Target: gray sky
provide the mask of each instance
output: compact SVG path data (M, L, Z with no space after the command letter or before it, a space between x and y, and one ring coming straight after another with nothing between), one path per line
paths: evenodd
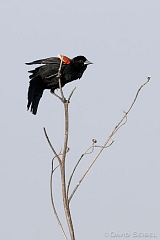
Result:
M146 76L152 75L151 81L141 93L134 109L129 116L128 123L118 134L112 147L104 152L94 167L92 171L75 196L71 204L77 239L113 239L110 232L119 233L132 232L143 233L155 233L160 240L160 209L159 204L160 200L159 187L160 176L159 149L160 127L159 95L160 87L160 70L159 66L160 52L160 33L159 29L160 17L160 1L137 0L131 1L124 0L102 1L83 0L79 1L45 0L47 1L1 0L0 11L1 45L0 43L1 87L0 101L1 107L1 142L0 187L1 191L0 204L0 239L7 240L41 240L62 239L61 233L52 212L49 191L49 178L52 154L45 140L42 129L45 125L57 151L62 147L63 121L63 106L56 98L46 91L40 103L37 117L26 111L28 80L28 67L23 63L40 58L54 56L62 52L70 57L82 54L95 64L89 66L82 79L69 84L63 89L66 95L76 86L77 87L70 105L70 133L68 161L68 167L70 171L78 158L90 143L93 136L101 144L120 118L131 102L139 86L146 80ZM82 163L74 183L83 172L90 158L86 158ZM61 204L58 194L57 204L59 208ZM57 182L57 193L59 187ZM105 236L109 232L109 237Z

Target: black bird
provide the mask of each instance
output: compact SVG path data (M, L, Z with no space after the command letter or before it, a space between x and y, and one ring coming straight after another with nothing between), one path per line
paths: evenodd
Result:
M26 63L27 65L38 64L42 64L44 65L38 67L33 70L27 71L32 74L28 77L31 79L30 82L28 92L28 102L27 107L28 111L30 109L34 116L37 112L38 105L41 97L42 97L43 91L46 89L50 89L53 94L55 90L55 89L59 88L59 67L60 69L60 73L61 85L62 87L66 84L74 80L79 79L81 78L88 65L93 63L89 61L83 56L78 56L71 59L65 56L61 55L57 56L59 57L54 57L43 59L37 60L32 62ZM60 67L61 64L61 69Z

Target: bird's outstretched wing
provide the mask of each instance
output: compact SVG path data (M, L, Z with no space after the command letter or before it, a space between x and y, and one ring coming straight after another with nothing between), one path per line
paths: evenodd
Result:
M60 64L61 60L63 61L63 64L70 64L71 61L70 58L67 57L63 55L58 55L58 57L53 57L42 59L37 60L30 62L25 63L28 65L39 64Z
M27 62L26 64L28 65L39 64L60 64L60 60L61 62L60 58L56 57L51 57L49 58L36 60L31 62Z

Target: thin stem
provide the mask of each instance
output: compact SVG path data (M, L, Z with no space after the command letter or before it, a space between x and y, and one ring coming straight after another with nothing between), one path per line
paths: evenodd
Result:
M65 164L66 156L68 149L68 142L69 126L69 122L68 109L69 101L65 99L62 88L61 81L60 77L61 77L60 71L61 71L62 64L63 60L63 55L61 58L61 61L58 73L59 79L59 86L61 94L61 98L64 106L65 122L64 142L63 152L62 155L62 159L60 167L61 176L62 192L63 201L64 209L65 214L69 230L70 234L71 240L75 240L74 231L71 215L69 204L66 191L66 187ZM74 90L73 90L70 95L70 99L72 95L74 91Z
M65 102L65 98L62 90L61 79L61 71L63 60L63 55L61 55L61 60L58 72L59 84L60 91L61 93L62 102Z
M60 165L61 165L61 160L59 156L51 143L51 142L48 136L47 132L45 128L43 128L45 135L45 136L50 147L54 154L58 160Z
M69 204L67 196L66 187L65 170L65 165L66 155L68 147L68 137L69 125L68 108L68 102L66 102L64 103L65 121L65 126L64 141L64 145L62 157L62 163L60 167L61 173L62 191L63 201L64 209L68 226L70 234L71 240L75 240L74 231L71 215L70 208L69 209Z
M60 99L63 103L63 100L59 95L54 92L53 93L51 92L53 94L58 98L59 98L59 101Z
M74 88L69 96L68 100L65 99L62 88L61 79L61 71L63 60L63 56L61 56L61 60L58 72L58 78L61 97L58 95L54 93L52 93L62 101L64 106L65 120L65 125L64 142L63 153L60 155L62 155L61 159L60 157L57 153L52 144L48 136L45 127L44 130L45 136L49 145L53 152L56 158L58 159L60 170L61 179L62 193L63 202L64 210L68 226L70 234L71 240L75 240L74 230L72 221L71 214L69 206L69 203L66 190L66 184L65 167L65 163L66 155L68 151L68 140L69 124L68 109L69 101L71 98L75 89L76 88ZM53 187L52 183L53 179L53 174L55 170L54 168L53 170L53 160L52 163L52 168L50 180L50 187L51 199L54 212L56 216L58 222L61 227L66 240L66 235L64 231L63 227L58 216L55 206L53 196ZM57 165L56 169L58 167Z
M75 193L79 187L81 183L89 172L90 172L91 169L94 164L103 151L108 145L111 140L112 142L112 139L115 134L120 128L126 124L128 115L132 109L135 103L142 88L150 81L150 77L148 77L146 82L140 86L136 93L136 94L129 108L125 113L124 115L115 127L109 136L106 141L102 146L102 147L98 153L95 157L90 165L86 171L83 175L78 183L73 190L69 198L69 202L70 202Z
M68 102L70 102L70 100L73 94L76 89L76 87L74 87L74 88L70 94L68 98Z
M66 240L67 240L67 237L62 225L62 224L59 217L54 203L53 188L53 175L55 171L59 166L59 164L57 167L53 168L54 161L54 157L52 160L52 166L50 178L50 187L51 201L54 213L57 219L58 224L59 224L65 239Z
M92 143L92 144L81 156L77 162L70 176L67 187L67 198L69 195L69 190L71 183L73 177L76 170L79 165L79 164L84 156L88 154L89 154L93 153L95 145L94 147L94 143ZM90 150L91 148L91 152Z

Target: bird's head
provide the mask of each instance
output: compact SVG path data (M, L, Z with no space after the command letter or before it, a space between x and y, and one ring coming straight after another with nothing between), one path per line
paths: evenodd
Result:
M86 69L87 65L92 64L94 64L85 58L87 57L81 56L76 56L78 57L74 57L72 60L72 63L75 65L83 67L85 67Z

